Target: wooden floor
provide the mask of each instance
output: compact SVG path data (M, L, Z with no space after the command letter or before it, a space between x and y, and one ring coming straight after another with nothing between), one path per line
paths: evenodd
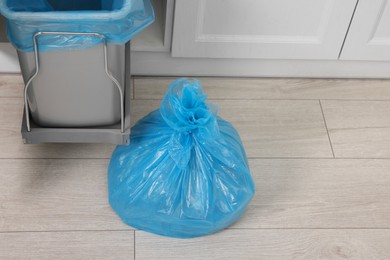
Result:
M210 99L220 107L220 115L233 123L240 133L249 157L252 174L256 184L256 195L243 218L227 230L211 236L188 240L171 239L146 233L124 225L107 204L106 172L113 146L97 144L93 145L23 145L20 134L22 111L22 83L19 75L0 75L0 259L205 259L390 259L390 81L372 80L255 79L206 78L202 80ZM172 79L166 78L135 78L132 113L134 122L158 106L160 99Z

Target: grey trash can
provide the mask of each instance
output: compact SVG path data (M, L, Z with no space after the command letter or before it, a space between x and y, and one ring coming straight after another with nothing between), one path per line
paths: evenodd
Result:
M25 83L25 112L22 127L22 134L26 143L66 142L106 143L125 144L129 142L130 126L130 39L154 21L154 15L150 0L0 0L0 11L7 19L7 35L17 50L22 73Z
M121 120L121 98L118 88L105 72L105 57L102 45L91 48L80 50L62 50L39 53L39 73L31 82L27 94L31 117L36 124L43 127L92 127L116 124ZM112 75L118 82L122 92L124 91L125 69L125 45L108 44L107 49L107 65ZM33 52L17 51L23 77L26 84L34 73L36 68L35 56Z

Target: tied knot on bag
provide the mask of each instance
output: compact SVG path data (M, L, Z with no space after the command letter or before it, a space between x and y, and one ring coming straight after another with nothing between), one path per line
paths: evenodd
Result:
M217 107L206 102L207 95L203 94L202 87L199 81L183 78L173 82L163 99L160 108L160 113L164 120L174 131L171 137L169 147L169 154L175 162L178 167L182 169L186 168L190 160L192 150L194 143L203 143L210 139L214 139L219 136L219 131L217 123Z

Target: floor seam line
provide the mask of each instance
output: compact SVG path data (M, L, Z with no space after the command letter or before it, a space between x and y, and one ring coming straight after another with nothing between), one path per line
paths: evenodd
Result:
M136 230L134 230L133 235L134 240L133 244L134 254L134 260L136 259Z
M223 230L390 230L390 227L279 227L265 227L261 228L257 227L250 228L248 227L236 228L227 228ZM146 233L150 233L142 230L64 230L58 231L53 230L51 231L0 231L0 235L2 234L35 233L66 233L77 232L75 233L84 232L132 232L135 239L136 235L136 231L141 231ZM134 239L134 250L136 244Z
M136 231L133 229L127 229L129 230L124 229L122 230L40 230L30 231L32 230L22 231L0 231L0 234L8 234L27 233L66 233L77 232L75 233L82 232L127 232Z
M219 101L223 100L232 101L237 101L241 100L246 101L318 101L319 99L318 98L302 99L274 98L210 98L207 100L212 101ZM352 102L356 101L363 102L390 102L390 99L330 99L322 98L319 100L328 101L333 101ZM160 101L163 97L163 96L160 98L134 98L134 100L145 101Z
M321 101L322 100L318 100L321 110L323 119L327 134L330 146L333 156L334 160L336 158L333 146L330 135L326 120L325 114L323 108Z

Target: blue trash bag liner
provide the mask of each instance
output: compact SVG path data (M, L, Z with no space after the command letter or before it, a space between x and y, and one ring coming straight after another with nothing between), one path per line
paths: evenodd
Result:
M84 33L97 33L105 35L107 42L115 44L124 44L130 40L154 21L154 12L150 0L0 0L0 11L7 19L7 35L9 40L18 50L29 52L33 51L33 37L36 32L61 32ZM37 38L39 49L40 52L50 50L59 50L80 49L92 47L102 43L102 39L92 36L79 36L45 35Z
M160 109L152 112L137 123L132 129L130 146L117 146L112 156L108 171L109 200L112 207L125 223L136 228L153 233L171 237L184 238L198 237L216 232L225 228L232 224L243 214L254 194L254 184L250 174L246 155L238 133L230 123L217 116L217 109L214 105L207 103L200 82L180 79L172 83L161 104Z

